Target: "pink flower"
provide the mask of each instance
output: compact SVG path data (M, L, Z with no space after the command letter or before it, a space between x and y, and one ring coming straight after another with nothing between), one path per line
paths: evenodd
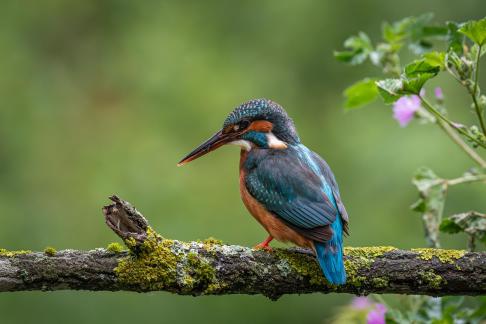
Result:
M440 101L444 99L443 92L441 88L440 87L436 87L434 91L435 95L436 98Z
M420 107L420 98L415 95L410 96L404 96L399 99L394 103L393 108L394 115L393 116L399 123L401 127L406 127L413 118L416 112Z
M377 304L376 303L375 308L370 311L367 316L367 324L384 324L386 323L385 319L385 315L387 311L386 307L382 304Z
M352 307L353 308L357 310L362 310L370 307L371 305L371 303L367 297L359 296L361 297L357 297L353 298L351 305Z

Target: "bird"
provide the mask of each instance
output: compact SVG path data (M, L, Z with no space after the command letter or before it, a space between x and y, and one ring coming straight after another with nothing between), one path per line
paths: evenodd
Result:
M302 144L293 121L279 103L266 99L252 99L236 107L225 119L222 128L211 137L192 151L179 162L178 166L184 165L226 144L241 146L239 169L240 195L246 208L268 233L268 237L254 248L271 250L269 243L274 239L312 250L325 277L330 284L343 285L346 281L346 273L343 260L343 236L349 234L348 229L349 217L341 198L337 182L333 173L325 160Z

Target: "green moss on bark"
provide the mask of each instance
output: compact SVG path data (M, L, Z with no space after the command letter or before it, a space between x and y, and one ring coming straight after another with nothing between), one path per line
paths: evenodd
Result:
M147 230L147 238L138 248L134 239L125 240L127 245L133 252L137 246L137 253L132 253L119 261L118 266L114 269L119 281L142 290L157 290L167 288L176 282L176 269L178 258L171 249L175 241L163 239L149 227Z
M198 243L202 243L203 245L204 250L212 254L213 255L215 255L215 248L223 245L223 241L212 237L210 237L206 239L201 241L197 241Z
M210 288L216 281L216 271L211 263L203 256L194 251L190 251L186 254L180 251L181 248L188 248L188 245L171 240L164 239L156 234L151 228L147 228L147 238L142 244L137 246L135 241L129 240L127 246L131 247L131 251L130 255L120 260L115 270L118 280L139 290L159 290L164 289L171 290L181 286L183 291L190 291L195 287ZM216 244L213 242L206 244Z
M325 279L323 274L317 262L305 254L293 252L286 249L274 249L274 253L281 259L287 261L291 268L299 274L305 277L309 278L310 284L315 285L325 285L330 286Z
M366 282L367 278L364 276L359 275L360 270L366 270L370 269L376 258L380 257L389 252L396 250L396 247L386 246L379 246L377 247L364 247L360 248L348 247L344 248L344 253L347 257L344 262L347 275L347 284L357 287L361 287ZM388 284L388 278L375 278L379 284L386 286Z
M196 282L201 285L207 286L216 279L215 274L215 270L212 265L208 262L201 256L193 252L187 253L187 264L184 270L192 278L194 282Z
M373 285L380 288L384 288L388 287L389 281L387 278L382 277L372 278Z
M210 237L208 238L203 240L202 242L203 244L212 246L215 245L219 245L219 246L223 245L223 241L215 238L214 237Z
M13 257L24 254L32 253L32 251L28 250L17 250L11 251L4 249L0 249L0 256L9 257Z
M447 282L446 281L446 280L442 278L442 277L431 270L427 270L429 271L423 271L419 273L420 279L421 280L426 284L436 289L440 289L442 284Z
M434 257L438 258L442 263L446 263L453 264L459 259L465 255L466 251L462 250L456 250L425 248L417 248L410 251L418 253L418 257L423 260L430 260Z
M115 253L119 253L123 251L124 249L124 248L120 243L116 242L109 243L106 249L111 252Z
M356 257L362 257L374 259L377 257L384 255L386 253L391 252L395 250L397 250L397 248L390 246L379 246L375 247L362 247L358 248L352 247L345 247L344 250L344 255Z
M222 282L216 282L209 284L204 292L204 294L214 294L218 292L224 291L228 286L226 283Z
M58 251L54 248L49 246L44 249L44 254L48 256L55 256L55 255L57 252Z
M377 258L387 253L397 250L395 247L387 246L382 246L380 247L367 247L359 248L347 247L344 249L344 253L347 257L344 261L344 263L347 275L347 284L357 287L361 287L366 281L366 277L359 274L361 270L365 270L369 269L375 260ZM326 280L317 262L313 261L308 255L293 252L283 249L275 249L275 253L282 259L286 260L295 271L304 277L308 277L311 284L316 285L326 285L324 286L333 287ZM388 286L388 278L376 278L381 286Z

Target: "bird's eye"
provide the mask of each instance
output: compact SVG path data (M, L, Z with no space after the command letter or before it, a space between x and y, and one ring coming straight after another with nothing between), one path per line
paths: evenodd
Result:
M246 120L244 120L240 121L236 126L235 124L235 130L243 130L247 128L250 124L250 122Z

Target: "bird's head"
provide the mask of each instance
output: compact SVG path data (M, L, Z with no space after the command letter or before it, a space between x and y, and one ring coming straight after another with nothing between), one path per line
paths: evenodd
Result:
M223 124L222 129L217 132L210 138L195 149L179 162L178 166L183 165L204 155L226 144L231 144L238 145L248 151L255 147L267 149L285 149L289 145L298 144L300 141L293 122L282 107L278 104L270 100L264 99L253 99L237 107L228 115Z

